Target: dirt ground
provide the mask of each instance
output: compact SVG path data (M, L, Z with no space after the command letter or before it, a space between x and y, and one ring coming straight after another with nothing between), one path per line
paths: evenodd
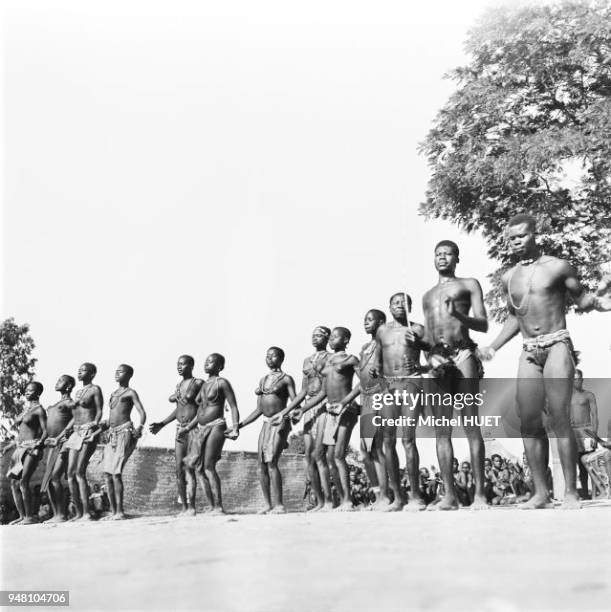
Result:
M70 608L77 610L178 610L290 612L403 610L407 609L484 610L503 612L531 609L611 610L611 504L600 502L578 511L547 510L526 512L504 507L482 512L461 511L387 514L367 512L272 516L238 515L181 519L170 517L141 517L122 522L2 527L2 589L70 589Z

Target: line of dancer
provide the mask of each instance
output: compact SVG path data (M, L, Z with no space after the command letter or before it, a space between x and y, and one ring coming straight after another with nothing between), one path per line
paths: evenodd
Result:
M367 472L378 495L371 509L387 512L428 508L419 492L419 455L416 442L417 418L422 407L398 399L416 396L428 379L452 398L459 392L477 393L483 373L482 360L489 360L512 338L521 333L524 345L518 368L516 401L527 460L533 475L535 493L520 509L537 509L551 507L546 477L550 445L543 422L544 410L558 445L565 482L564 508L579 507L576 485L576 443L569 417L576 357L564 316L570 298L581 311L611 311L609 284L596 294L586 293L572 264L541 253L536 241L536 219L523 213L509 220L505 233L517 262L501 279L508 302L505 325L490 345L479 350L470 333L487 333L489 324L479 280L455 276L460 254L458 244L445 239L435 246L433 261L438 280L422 297L424 324L411 321L412 298L402 290L389 299L390 321L380 309L369 309L364 318L364 330L372 339L363 346L358 357L347 352L352 333L345 327L317 326L312 333L313 353L304 359L301 389L296 392L294 379L282 370L285 352L275 345L266 350L267 371L255 391L256 409L241 421L232 384L221 376L226 358L214 352L205 359L206 380L194 377L194 358L183 354L176 365L180 380L168 401L176 406L166 418L149 426L153 435L175 420L177 424L175 446L177 488L184 515L195 516L197 483L206 495L208 512L223 513L221 482L216 469L226 439L236 440L240 430L262 417L258 454L265 513L283 513L282 477L278 465L293 425L303 421L306 478L316 502L311 511L352 511L347 453L352 432L360 417L361 450ZM85 362L77 373L82 385L72 400L75 379L64 374L55 387L62 399L45 411L39 402L43 389L39 382L30 382L25 390L26 408L17 419L18 437L9 472L20 524L34 523L30 482L45 446L49 447L42 489L48 491L54 522L67 520L61 478L66 475L76 514L72 520L90 520L86 468L103 432L106 436L103 464L113 519L124 518L122 472L147 419L137 392L128 386L134 370L126 364L118 366L115 377L119 387L111 394L109 419L102 422L103 398L101 389L93 383L97 367ZM454 411L453 402L432 405L438 459L444 492L441 500L427 509L455 510L460 506L454 489L452 427L447 424ZM472 510L488 508L484 488L484 441L478 425L465 425L463 431L468 441L475 488ZM411 489L410 499L404 499L397 450L398 438L402 442ZM380 426L375 425L373 400L378 393L396 399L382 404ZM478 417L478 407L465 405L463 415ZM232 426L228 428L224 415L225 403L230 407ZM135 428L130 416L134 407L140 418ZM409 415L413 425L395 425ZM332 482L340 497L335 508Z

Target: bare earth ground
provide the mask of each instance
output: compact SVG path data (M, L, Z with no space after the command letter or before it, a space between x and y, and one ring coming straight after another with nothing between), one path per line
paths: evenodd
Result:
M69 589L71 609L157 610L200 609L209 611L316 612L423 609L511 611L529 609L611 609L611 504L594 503L579 511L546 510L526 512L504 507L482 512L467 511L386 514L366 512L271 516L239 515L215 517L200 514L197 518L145 517L127 521L0 528L3 551L2 589Z

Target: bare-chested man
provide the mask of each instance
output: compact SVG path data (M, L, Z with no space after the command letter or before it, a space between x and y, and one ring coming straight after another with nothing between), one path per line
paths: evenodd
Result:
M165 426L175 420L177 421L177 427L175 441L175 455L177 487L182 506L181 515L195 516L195 491L196 483L192 471L185 473L185 467L183 461L188 452L189 436L186 427L196 415L198 410L197 400L204 381L193 377L194 359L189 355L181 355L177 362L177 371L182 380L177 384L175 392L169 397L168 401L176 404L176 408L163 421L150 424L149 430L155 435Z
M66 473L68 451L65 447L68 432L72 426L73 412L73 401L71 397L71 393L76 383L75 379L68 375L61 375L55 386L55 390L61 393L61 400L47 409L47 430L48 436L44 444L48 447L46 467L41 486L41 491L47 491L51 506L53 515L47 522L53 523L66 521L67 519L62 478Z
M73 431L65 444L65 448L69 450L67 473L70 494L77 514L71 520L93 520L93 516L90 512L88 506L89 494L86 473L88 464L96 448L98 436L101 431L99 425L102 416L103 398L101 388L92 382L97 372L96 366L91 363L84 363L79 368L77 377L83 384L82 388L77 391L73 405Z
M574 350L566 324L567 298L569 294L579 310L611 311L611 299L608 295L599 297L586 293L579 280L576 269L565 260L541 254L536 243L536 220L528 215L517 215L508 221L507 234L510 247L519 262L502 276L502 281L507 297L508 315L503 328L492 344L481 351L483 358L491 359L494 353L520 332L523 337L523 351L520 359L517 378L517 402L525 451L533 477L535 492L529 501L519 506L523 509L535 509L551 507L546 479L548 440L542 420L546 399L551 426L558 439L558 448L565 481L564 508L579 508L579 502L575 484L576 476L575 443L569 420L569 409L575 360Z
M42 447L47 436L45 411L41 405L39 399L43 391L43 384L34 381L27 384L24 395L28 404L14 422L18 427L17 447L11 457L10 467L7 475L10 479L12 492L19 518L11 522L11 524L29 525L38 521L33 514L32 499L32 492L30 488L30 481L42 456Z
M381 410L384 453L389 484L394 496L393 503L381 509L387 511L410 510L423 510L426 506L419 490L419 456L415 441L417 421L421 407L398 399L401 395L417 393L421 389L420 353L424 328L420 324L409 322L408 315L411 310L411 297L403 292L399 292L390 297L389 307L393 320L379 327L375 337L377 348L377 360L370 373L375 377L381 377L384 396L392 395L395 399L391 402L384 402ZM411 487L411 502L405 506L398 456L396 451L397 433L396 425L386 423L401 417L410 418L412 424L402 427L402 440L406 457L406 467Z
M388 481L384 455L382 429L373 425L373 417L375 413L373 409L373 396L382 390L379 378L374 378L371 374L371 370L376 363L376 356L377 344L375 339L378 328L386 322L386 316L381 310L373 309L365 313L364 326L366 333L370 334L372 339L362 347L356 372L359 378L359 382L349 394L340 401L341 410L346 409L360 394L361 400L361 452L373 465L375 472L375 480L380 488L372 509L377 511L391 503L388 495Z
M282 478L278 465L278 461L282 452L288 445L288 437L291 430L290 418L286 414L277 425L272 421L273 417L285 408L289 399L295 399L295 387L293 378L282 371L281 367L285 357L284 351L277 347L270 347L267 352L266 363L270 371L261 380L255 392L257 396L257 407L238 427L244 427L263 415L264 422L259 437L258 450L260 469L260 479L265 505L260 514L270 513L275 514L286 512L283 502L282 491ZM276 504L272 505L272 497L276 498Z
M126 364L120 364L115 373L115 381L120 385L111 395L109 401L110 413L108 423L108 441L105 446L104 451L103 467L111 510L111 514L108 518L115 520L125 519L124 504L124 490L122 478L123 469L136 446L137 440L142 434L142 430L146 420L146 414L138 395L134 389L130 388L129 384L134 372L133 368ZM137 410L140 419L140 423L135 429L131 417L132 408Z
M349 470L345 459L352 430L358 419L358 406L352 403L342 407L340 403L351 391L354 372L360 361L356 356L347 354L345 350L351 337L350 331L343 327L335 327L332 332L329 341L329 346L334 352L328 359L322 372L323 380L322 388L317 395L306 402L301 408L296 410L296 415L315 409L323 402L327 401L325 412L320 415L317 427L314 452L324 498L324 509L328 510L333 508L330 477L332 473L334 482L340 494L341 501L337 509L341 511L355 510L351 498Z
M586 431L598 432L598 412L595 394L583 388L583 372L576 368L574 378L574 386L570 406L569 416L571 426L575 435L579 476L583 499L588 499L588 472L581 460L583 456L592 452L596 449L596 441L588 435Z
M235 440L238 436L239 424L239 413L233 388L227 379L220 377L220 372L225 368L225 359L222 354L212 353L205 359L204 370L208 377L202 387L197 401L199 406L197 412L190 422L179 429L180 434L189 432L188 452L184 459L184 464L188 474L195 475L203 488L212 514L224 514L222 499L220 478L216 470L216 464L220 459L225 437ZM228 431L224 415L225 401L229 404L232 417L232 429Z
M312 344L315 349L315 353L305 359L303 363L303 374L301 390L280 414L283 416L292 412L305 401L317 395L322 387L322 372L330 355L326 348L331 332L327 326L317 326L312 333ZM314 450L317 431L318 418L324 409L323 405L316 409L305 413L303 425L304 438L306 471L308 479L316 500L316 506L311 510L316 511L324 508L324 502ZM293 417L293 423L299 421ZM296 416L301 418L301 411Z
M478 390L478 381L483 375L483 369L479 358L476 353L476 345L469 335L470 330L485 333L489 327L481 287L475 278L458 278L455 273L459 258L459 248L453 241L444 240L437 244L434 251L434 264L438 274L438 283L423 295L423 310L425 318L425 342L428 346L429 362L432 367L431 376L435 378L443 392L454 393L458 390L475 394ZM453 510L458 508L452 473L453 447L451 438L452 427L441 425L436 427L436 442L439 465L444 485L444 497L432 508L438 510ZM485 494L484 460L485 448L480 428L475 425L464 425L464 431L469 445L474 485L474 494L471 509L478 510L489 508ZM433 406L435 417L453 417L453 406ZM464 416L477 416L477 406L465 406L460 413Z

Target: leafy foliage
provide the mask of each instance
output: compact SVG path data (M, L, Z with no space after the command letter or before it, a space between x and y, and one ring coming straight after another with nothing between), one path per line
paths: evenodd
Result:
M29 333L29 328L27 324L17 325L12 317L0 322L0 417L6 417L10 418L16 416L23 408L23 394L27 385L33 378L36 359L31 356L35 346L34 342Z
M592 289L601 276L600 265L611 260L611 7L608 1L584 2L570 0L548 4L497 7L487 12L469 34L466 47L472 61L447 75L457 82L458 88L439 112L421 148L433 170L421 211L426 217L452 220L468 232L479 230L489 245L488 254L499 261L500 267L491 277L493 288L486 297L494 316L501 320L504 309L500 291L500 274L512 261L502 232L509 217L525 211L536 216L540 225L539 243L545 253L566 259L578 267L585 285Z

